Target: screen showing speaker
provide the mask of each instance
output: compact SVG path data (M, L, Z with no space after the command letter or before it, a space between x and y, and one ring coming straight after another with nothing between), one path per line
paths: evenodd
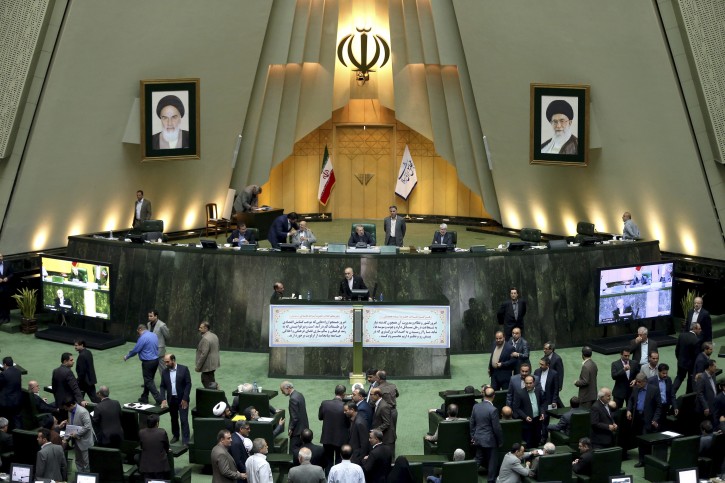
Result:
M673 262L659 262L654 263L599 269L599 285L597 301L597 325L606 325L628 323L637 320L653 319L672 315L672 300Z
M65 315L81 316L109 320L111 316L112 268L110 263L85 260L65 257L41 255L42 288L42 302L45 309Z

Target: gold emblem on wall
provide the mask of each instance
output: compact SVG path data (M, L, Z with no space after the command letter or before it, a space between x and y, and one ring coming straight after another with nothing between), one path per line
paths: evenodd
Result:
M387 42L380 35L374 34L370 36L372 40L371 45L375 50L368 53L368 33L372 30L369 28L356 28L358 34L349 34L340 41L337 48L337 56L340 62L347 68L349 63L356 68L352 69L356 74L358 82L361 85L369 80L369 73L374 72L373 67L382 68L388 61L390 57L390 48ZM356 58L353 45L357 38L358 43L359 53L360 59Z
M366 186L369 182L374 176L374 174L368 173L356 173L358 174L354 174L354 175L361 185Z

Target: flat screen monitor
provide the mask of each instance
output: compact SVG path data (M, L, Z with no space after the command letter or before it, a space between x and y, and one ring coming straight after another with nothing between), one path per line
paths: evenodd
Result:
M16 463L12 463L10 470L10 483L33 483L33 465L22 464Z
M351 299L354 300L367 300L369 296L369 292L368 289L352 289L351 292Z
M76 473L76 483L99 483L99 475L96 473Z
M296 252L297 248L294 244L282 243L280 243L279 246L280 251L292 252Z
M431 252L436 253L443 253L448 251L449 250L449 246L444 244L431 244L429 248L430 248ZM453 248L451 245L450 249L452 250Z
M49 311L63 314L110 320L112 315L113 267L107 262L93 261L67 257L41 255L41 261L42 283L41 287L43 307Z
M631 475L620 475L618 476L610 476L609 479L609 483L633 483L633 476Z
M672 315L672 302L673 262L657 262L652 263L599 269L599 287L597 291L597 306L596 325L601 326L649 320Z
M698 483L699 481L698 468L685 468L677 470L677 480L676 478L677 483Z
M215 240L203 239L199 241L201 242L202 248L207 249L216 249L219 247L218 246Z

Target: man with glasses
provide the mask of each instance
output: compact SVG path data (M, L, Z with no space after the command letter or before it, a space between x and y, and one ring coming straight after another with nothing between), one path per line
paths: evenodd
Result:
M546 110L546 117L554 132L554 136L541 144L540 150L542 154L557 154L574 155L578 154L578 142L577 137L571 134L572 124L574 117L574 112L570 103L562 99L557 99L550 103Z

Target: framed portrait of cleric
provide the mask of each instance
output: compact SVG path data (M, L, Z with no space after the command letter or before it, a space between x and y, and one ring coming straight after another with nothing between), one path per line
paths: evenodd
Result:
M569 166L587 166L589 154L589 105L590 85L536 84L532 83L530 89L530 163Z
M180 159L200 159L200 79L163 79L161 80L141 80L141 141L143 161L173 160Z

